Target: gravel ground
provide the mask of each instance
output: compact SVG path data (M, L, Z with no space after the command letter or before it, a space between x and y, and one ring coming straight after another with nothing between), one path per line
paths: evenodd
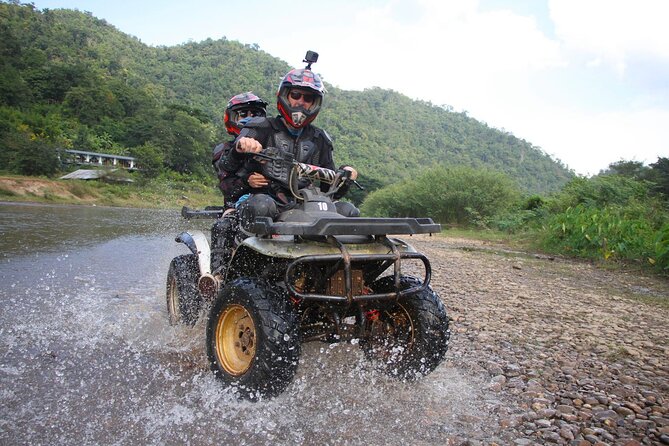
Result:
M444 301L452 319L452 339L445 366L468 369L498 396L499 406L490 409L496 416L497 426L488 426L486 432L464 438L461 434L448 439L452 445L522 445L549 444L585 446L669 444L669 284L666 280L617 271L607 271L586 263L513 251L484 242L442 237L415 236L407 241L430 258L433 266L432 285Z

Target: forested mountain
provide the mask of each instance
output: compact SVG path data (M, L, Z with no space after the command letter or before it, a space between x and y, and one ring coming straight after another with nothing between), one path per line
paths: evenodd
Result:
M71 10L40 10L13 1L0 3L0 162L4 169L29 173L50 160L55 148L60 147L134 155L153 173L168 170L210 177L214 174L208 162L210 149L217 142L228 138L220 121L227 100L236 93L251 90L270 102L270 110L275 110L274 97L279 80L292 67L253 46L224 39L190 43L169 47L150 47L90 14ZM434 164L488 167L508 174L528 193L555 191L574 175L566 167L531 144L512 135L492 128L470 117L421 101L415 101L395 91L372 88L361 92L343 90L326 84L328 91L324 107L315 123L327 130L335 142L335 158L338 163L349 163L359 168L361 181L371 190L387 185ZM300 55L308 48L294 48Z

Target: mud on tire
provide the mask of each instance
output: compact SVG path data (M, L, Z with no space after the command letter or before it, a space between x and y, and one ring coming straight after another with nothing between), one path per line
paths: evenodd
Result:
M198 289L197 285L199 274L199 270L197 258L194 254L176 256L171 262L168 272L166 287L166 300L170 326L181 324L194 325L197 321L203 301Z
M272 397L284 391L295 375L299 360L300 344L297 314L291 302L280 289L270 286L267 282L257 279L241 278L233 281L221 290L211 309L207 326L207 353L211 371L226 385L235 387L241 397L254 401L262 397Z
M365 315L367 327L366 335L359 341L366 357L374 362L388 374L403 380L414 380L431 372L441 363L447 351L450 334L448 317L445 308L438 295L429 287L423 291L402 299L398 302L386 302L366 308ZM385 277L375 281L371 288L376 292L391 292L394 288L394 277ZM403 276L400 280L400 288L405 289L419 285L421 281L413 277Z

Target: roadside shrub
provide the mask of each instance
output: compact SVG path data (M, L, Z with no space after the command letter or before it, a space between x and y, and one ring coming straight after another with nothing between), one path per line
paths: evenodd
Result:
M490 223L490 227L508 233L516 233L540 228L549 211L546 206L546 200L541 196L535 195L524 198L515 206L507 211L495 216Z
M524 199L522 206L521 204L521 209L530 211L541 208L545 205L546 201L542 196L537 195L533 195Z
M93 188L87 183L83 181L74 181L70 183L68 189L70 193L79 198L92 197L96 195Z
M646 201L649 194L649 183L617 175L602 175L589 178L577 177L567 183L563 189L550 200L546 204L552 212L563 211L570 207L574 207L580 204L597 207L612 206L626 206L632 203Z
M510 178L498 172L482 169L475 169L467 167L437 167L427 171L418 177L373 192L367 196L361 207L362 214L369 215L396 217L430 217L441 223L452 223L466 225L487 226L492 217L509 209L519 196L518 188Z
M491 221L490 226L495 229L509 233L514 233L525 230L531 229L537 225L537 221L541 219L540 215L541 213L537 210L516 209L500 215L496 217Z

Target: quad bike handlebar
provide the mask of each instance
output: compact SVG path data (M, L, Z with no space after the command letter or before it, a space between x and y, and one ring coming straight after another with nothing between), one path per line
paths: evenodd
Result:
M278 182L290 190L293 195L299 200L304 199L298 191L317 181L330 184L330 189L322 195L331 196L345 185L351 182L359 188L364 189L355 181L350 179L351 171L340 169L336 171L323 167L297 162L292 154L274 147L269 147L252 155L263 162L262 174L269 178ZM188 219L214 219L221 218L226 210L223 206L208 206L201 211L184 206L181 211L182 218ZM305 179L308 181L300 184L300 179Z
M252 156L267 162L263 163L262 171L263 175L286 186L297 199L301 200L302 198L298 191L314 181L330 184L329 190L323 194L326 196L332 196L344 186L350 183L352 183L362 190L364 189L361 185L351 178L351 171L344 169L340 169L336 171L327 168L299 162L295 161L294 156L290 153L284 151L275 147L268 147ZM300 183L300 179L306 179L309 183Z

